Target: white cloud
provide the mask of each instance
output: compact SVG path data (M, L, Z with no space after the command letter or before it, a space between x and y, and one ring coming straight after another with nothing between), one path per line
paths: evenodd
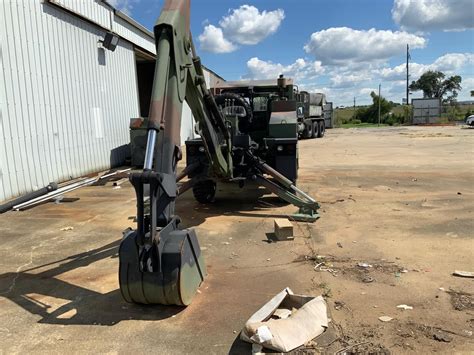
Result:
M371 96L369 95L373 92L378 93L378 88L374 88L364 87L365 88L360 88L358 92L359 95L364 95Z
M108 0L109 4L120 11L129 16L131 16L134 5L135 4L139 2L141 0Z
M256 45L270 35L276 32L278 29L285 16L284 12L281 8L270 12L265 10L261 12L255 7L250 5L242 5L241 8L229 10L229 15L223 17L219 24L226 36L237 43L245 45Z
M424 64L413 62L410 63L410 82L416 80L425 72L429 70L440 70L448 76L455 75L461 75L463 79L461 85L463 88L459 94L458 100L465 100L469 99L469 90L473 89L473 73L471 68L474 64L474 54L470 53L447 53L431 63ZM382 83L382 94L388 99L396 102L400 102L401 98L405 97L406 83L406 64L403 63L394 67L389 67L383 68L373 71L373 83ZM421 92L414 92L412 98L421 96Z
M238 47L226 39L225 40L223 33L221 29L212 25L206 25L203 32L198 38L202 50L214 53L228 53L234 51Z
M229 14L223 17L219 22L219 27L207 23L206 20L204 31L199 37L202 50L218 53L225 53L233 51L238 48L237 44L244 45L254 45L259 43L269 36L277 31L285 16L282 9L271 11L264 10L260 12L256 7L249 5L243 5L237 9L229 9Z
M380 63L385 61L391 57L404 52L408 43L411 48L422 48L426 46L426 40L422 37L404 32L399 31L381 30L372 29L368 30L357 30L345 27L340 27L326 29L312 34L310 40L304 47L305 51L312 54L324 64L348 65L352 63L364 63L371 62Z
M378 73L383 80L390 81L394 81L401 80L406 78L406 62L392 68L388 67L379 70ZM429 65L420 64L412 62L414 63L410 63L410 68L409 66L410 72L412 77L419 77L423 73L428 70Z
M356 86L357 84L371 80L370 74L362 72L362 73L351 74L345 73L340 74L336 74L331 77L331 87L336 88L350 88Z
M324 72L324 69L319 61L307 61L301 58L297 59L294 63L285 66L279 63L274 63L270 61L261 60L257 57L253 57L247 61L248 73L243 77L247 79L270 79L277 78L281 73L296 80L313 79Z
M449 53L438 58L433 64L436 69L445 72L452 73L462 68L467 65L474 65L474 53Z
M474 65L474 54L470 53L448 53L438 58L431 64L421 64L414 62L410 63L409 67L411 80L416 80L425 72L429 70L441 71L448 75L452 75L459 74L465 67ZM388 81L395 81L404 79L406 75L406 64L404 63L392 68L384 68L379 70L378 72L381 78Z
M309 81L300 86L311 91L320 91L326 93L329 101L333 101L335 106L342 105L351 106L354 97L356 97L357 105L371 103L370 92L377 92L379 83L382 83L382 95L389 100L401 103L402 98L406 97L406 63L401 64L390 68L386 63L384 67L361 68L326 66L324 75L318 81L327 83L324 87ZM470 100L470 90L474 90L474 73L472 69L474 65L474 53L448 53L429 63L424 64L414 62L410 62L410 82L417 79L428 70L440 70L448 76L460 74L463 79L461 85L464 89L459 92L458 100ZM414 92L412 98L421 96L421 92Z
M437 30L465 30L474 27L474 2L471 0L395 0L392 10L392 14L393 20L403 28L422 31Z
M461 85L463 89L459 94L458 98L457 99L458 101L467 100L473 100L473 96L472 98L469 91L474 90L474 77L470 77L468 78L463 78Z

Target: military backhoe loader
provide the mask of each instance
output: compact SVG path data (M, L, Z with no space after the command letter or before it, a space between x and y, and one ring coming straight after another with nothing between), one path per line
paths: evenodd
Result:
M318 205L316 201L295 186L297 162L297 123L299 111L296 102L274 96L268 106L269 126L273 126L267 136L257 142L250 129L259 117L249 117L244 101L237 96L213 96L206 85L200 59L196 54L190 31L190 0L167 0L154 28L157 54L148 124L146 153L143 170L130 174L130 180L136 192L137 204L137 229L126 232L119 248L119 280L121 293L126 301L145 304L189 305L199 286L206 276L206 267L194 229L179 229L180 219L175 213L176 198L189 189L193 189L196 197L204 202L211 199L218 182L237 183L243 187L248 180L257 182L284 200L300 208L294 218L309 221L316 221ZM196 121L200 139L187 144L187 163L183 172L177 175L177 164L182 158L180 143L180 120L184 100L186 100ZM282 129L291 132L288 137L278 136ZM279 153L286 159L276 160L274 155ZM293 168L278 170L286 163ZM284 88L285 80L278 83Z

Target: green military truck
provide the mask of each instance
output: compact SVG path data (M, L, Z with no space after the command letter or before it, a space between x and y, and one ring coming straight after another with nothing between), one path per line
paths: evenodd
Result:
M219 83L212 89L214 94L230 93L234 93L247 98L250 104L252 111L259 115L263 112L268 110L267 101L278 96L281 100L296 101L299 111L297 122L297 132L298 138L320 138L324 136L326 128L332 128L332 102L327 102L325 94L321 93L310 93L306 91L299 91L298 87L291 78L286 78L282 75L276 80L229 81ZM285 83L284 87L280 83ZM257 97L256 101L252 97Z
M249 167L253 163L245 152L250 150L254 156L294 183L297 179L298 161L298 121L303 118L303 104L295 98L293 80L282 77L274 80L222 82L210 90L214 95L214 99L223 116L231 134L232 139L234 162L234 180L242 184L247 179L251 179ZM211 173L202 175L206 168L191 174L190 177L200 174L202 179L194 185L193 190L196 200L205 203L213 200L215 191L215 184ZM186 141L187 166L198 164L204 167L208 164L205 152L205 141L200 138ZM195 127L198 134L200 127Z
M325 116L327 116L329 112L324 110L324 106L326 105L326 98L324 93L310 93L302 90L299 94L299 98L304 106L304 119L300 120L300 128L299 126L300 137L308 139L313 138L321 138L324 136L326 127L326 121Z
M224 118L231 135L234 160L234 181L242 184L248 179L249 165L248 157L242 152L250 150L253 154L295 184L298 176L298 139L323 137L325 132L325 118L328 114L324 108L327 103L324 94L317 94L300 91L292 79L281 76L272 80L226 81L217 82L211 89L214 99ZM209 163L206 153L206 142L201 137L186 141L187 167L198 165L202 167L189 175L191 179L199 175L199 180L193 187L194 196L199 202L206 203L214 199L216 188L216 181L206 167ZM145 153L147 120L131 120L131 132L132 165L137 166L143 164ZM200 130L198 125L195 130L198 135Z

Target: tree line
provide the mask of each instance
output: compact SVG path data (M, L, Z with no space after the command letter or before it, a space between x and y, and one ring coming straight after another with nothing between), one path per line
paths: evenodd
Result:
M430 71L425 72L418 80L412 82L409 88L412 91L423 91L424 98L440 98L444 104L451 104L455 103L459 92L462 88L461 86L462 78L458 75L451 76L447 78L445 74L439 71ZM363 122L368 123L378 123L379 111L379 101L380 103L380 111L381 123L392 125L405 122L409 115L409 107L404 107L404 113L400 115L391 114L392 109L399 104L397 104L382 97L377 95L375 92L371 92L372 104L366 107L361 107L357 109L352 120L354 122L359 123ZM473 95L474 91L471 91L471 96Z

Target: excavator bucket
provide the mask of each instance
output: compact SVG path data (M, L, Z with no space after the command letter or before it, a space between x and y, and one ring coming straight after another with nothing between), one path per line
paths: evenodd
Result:
M119 269L119 277L120 289L123 297L127 302L145 304L157 304L186 306L190 304L199 286L206 276L206 268L194 229L185 229L183 230L162 231L159 246L152 246L150 250L141 252L136 240L138 234L133 231L126 234L120 246L119 253L120 264ZM142 255L146 252L161 256L161 267L156 270L150 270L150 265L144 265Z

